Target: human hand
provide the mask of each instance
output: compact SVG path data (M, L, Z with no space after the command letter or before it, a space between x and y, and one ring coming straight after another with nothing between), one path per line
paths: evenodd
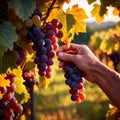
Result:
M58 58L60 61L59 67L63 67L64 63L64 61L68 62L72 62L84 73L84 77L91 82L95 82L95 78L94 78L97 73L95 75L95 73L97 69L97 64L101 62L98 59L89 48L85 45L80 45L71 43L69 48L66 48L66 46L63 46L58 50L57 55L58 53Z

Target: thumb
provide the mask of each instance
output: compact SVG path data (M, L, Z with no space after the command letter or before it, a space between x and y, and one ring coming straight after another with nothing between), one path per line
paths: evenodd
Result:
M58 57L60 60L67 61L74 61L74 55L73 54L69 54L64 52L60 52L58 55Z

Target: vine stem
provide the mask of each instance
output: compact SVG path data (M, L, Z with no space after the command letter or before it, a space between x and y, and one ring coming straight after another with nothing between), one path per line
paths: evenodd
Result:
M55 4L56 0L53 0L52 4L50 6L47 11L46 15L43 19L44 23L43 21L43 27L46 23L46 21L50 13L53 8L54 4Z

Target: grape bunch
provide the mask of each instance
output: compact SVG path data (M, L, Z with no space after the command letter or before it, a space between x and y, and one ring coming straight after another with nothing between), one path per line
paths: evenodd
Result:
M36 63L39 70L39 75L42 76L46 77L47 78L51 78L52 68L51 68L54 63L54 61L53 59L55 55L55 51L58 47L59 46L58 43L58 39L61 38L62 38L63 34L61 30L60 29L62 28L62 24L56 19L54 19L50 22L43 24L43 27L41 23L41 18L42 16L38 10L36 12L36 9L32 15L31 19L33 23L33 25L31 24L32 25L29 29L29 31L27 35L28 39L33 40L31 41L35 44L33 44L33 50L36 51L36 55L34 61Z
M10 83L10 86L5 89L1 87L0 89L1 93L2 93L4 94L2 99L0 101L0 110L2 110L3 114L1 117L3 118L1 119L8 120L13 120L13 118L17 117L15 116L21 114L23 110L23 109L22 105L18 103L17 99L15 97L15 93L16 87L14 83L15 81L15 76L12 74L8 74L5 79L9 79Z
M25 80L24 84L28 90L32 88L30 87L34 87L32 86L36 84L37 86L39 84L39 80L36 78L35 77L35 73L33 69L33 71L31 70L23 70L23 75L22 75L24 80Z
M64 75L66 79L65 82L65 84L69 86L70 88L69 92L71 95L71 99L72 101L76 101L76 103L80 103L81 101L85 100L86 96L85 95L85 89L83 83L84 85L84 80L83 75L81 70L79 70L75 64L71 62L64 62L63 71L65 73Z

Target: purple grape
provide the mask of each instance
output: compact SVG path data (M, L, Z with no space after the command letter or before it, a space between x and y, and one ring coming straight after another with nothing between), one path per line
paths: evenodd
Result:
M37 15L41 18L42 18L42 13L38 10L40 9L35 9L32 15L32 16Z
M55 55L54 51L50 50L50 52L49 50L47 54L49 58L53 58Z
M44 63L42 62L46 63L48 60L48 59L47 55L41 55L40 58L40 62L41 62Z
M48 67L49 66L54 64L54 63L53 59L51 59L49 58L47 62Z
M49 38L53 38L51 37L55 36L55 32L53 30L49 30L47 33L47 35Z
M69 94L77 94L78 92L78 88L76 87L72 88L71 88L69 92L71 93Z
M27 38L29 39L33 39L34 37L34 35L31 31L27 33Z
M43 39L39 39L37 43L38 46L41 47L45 45L45 40Z
M66 78L65 83L70 86L71 84L71 79L67 79Z
M51 44L51 40L49 38L45 38L45 45L50 45Z
M37 33L37 37L40 39L42 39L46 36L45 35L42 31L38 34Z
M47 67L47 64L46 63L42 63L38 65L38 68L43 71L45 71Z
M73 101L77 100L78 96L76 94L72 94L71 97L72 102Z
M71 88L77 87L77 83L75 82L71 82L70 86L73 87Z
M41 54L42 55L47 53L47 51L46 47L42 46L43 47L40 47L38 51L40 55Z
M42 32L41 31L39 27L35 27L33 30L33 34L38 35Z

